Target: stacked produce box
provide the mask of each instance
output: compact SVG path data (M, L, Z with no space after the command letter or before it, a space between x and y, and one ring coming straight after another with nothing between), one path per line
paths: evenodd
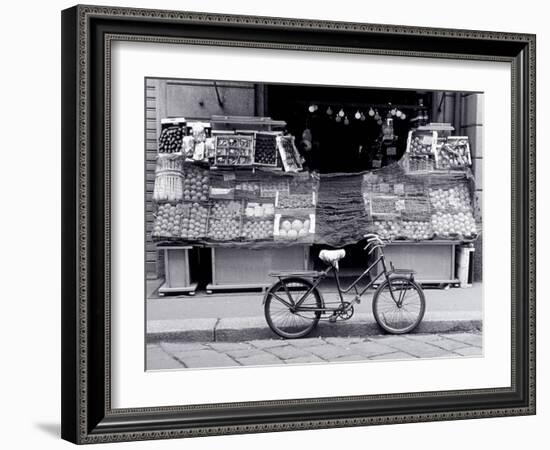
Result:
M409 134L406 153L402 162L365 175L362 188L365 206L369 217L369 229L377 233L384 239L417 241L435 239L466 240L475 239L479 231L473 216L473 181L470 170L471 160L468 137L452 136L438 137L437 131L423 130L412 130Z

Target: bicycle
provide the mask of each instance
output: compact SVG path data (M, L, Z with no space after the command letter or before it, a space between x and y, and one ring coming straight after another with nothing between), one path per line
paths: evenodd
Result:
M375 261L345 289L340 284L338 261L345 257L345 250L322 250L319 254L319 258L328 265L324 271L272 272L269 275L280 279L267 290L263 301L265 318L272 331L283 338L301 338L307 336L317 325L320 320L335 322L339 320L348 320L354 315L354 305L359 304L364 293L380 279L383 278L374 293L372 305L373 314L377 323L384 331L394 334L408 333L417 327L423 318L425 310L425 296L421 287L414 279L414 271L407 269L394 269L392 262L388 271L383 250L386 244L376 234L366 234L367 245L363 248L370 255L377 250L378 254ZM333 272L340 302L326 303L318 288L319 284ZM367 285L359 291L357 287L358 283L373 271L380 263L382 270L375 276L371 278ZM352 290L356 293L352 301L345 301L343 296Z

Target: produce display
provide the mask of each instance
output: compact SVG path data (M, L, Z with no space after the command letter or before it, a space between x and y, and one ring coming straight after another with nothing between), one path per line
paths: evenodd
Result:
M264 203L248 202L245 209L245 216L248 218L258 218L273 217L275 210L273 203Z
M431 131L415 130L410 132L405 156L402 163L390 165L364 174L331 174L302 172L301 159L292 136L266 132L213 130L198 122L186 127L182 119L163 119L155 170L155 179L152 197L154 212L152 236L156 242L176 240L215 245L225 244L263 246L278 244L282 246L310 242L335 246L359 242L367 229L388 240L470 239L478 235L478 227L473 216L472 187L474 182L469 171L459 172L472 165L468 137L445 137ZM281 163L287 173L273 168Z
M469 190L464 184L447 188L429 188L429 196L433 209L440 211L445 211L449 210L454 211L460 211L464 212L471 211L472 206L471 203Z
M301 163L299 154L295 146L293 136L277 136L276 138L277 144L283 165L285 171L290 172L296 172L302 169L302 165Z
M243 229L243 236L246 240L250 240L269 239L273 237L273 220L250 220L244 222Z
M277 166L277 148L276 135L272 134L264 133L257 133L255 139L254 163L257 164L271 166Z
M240 217L242 213L242 203L238 201L217 201L212 204L210 212L210 217L216 219L228 219L238 217Z
M442 145L437 147L436 154L436 167L439 169L463 169L469 167L471 164L470 150L468 136L464 137L448 137L446 141Z
M426 240L432 238L433 234L433 231L431 227L431 223L427 221L402 221L400 229L400 233L401 237L411 240Z
M477 235L477 228L472 213L470 212L446 213L439 211L436 214L432 215L431 224L434 232L438 237L449 238L455 238L459 236L466 237L473 237Z
M305 209L314 207L313 197L312 192L308 194L282 194L277 197L277 208L282 209Z
M184 213L184 206L181 202L176 205L172 205L169 203L160 205L157 211L155 222L154 221L152 236L155 238L176 238L180 236L181 229L180 227L182 216Z
M208 211L208 207L195 202L191 205L185 203L184 208L187 208L187 214L185 214L185 209L181 222L181 237L186 240L196 240L205 236L207 232Z
M374 221L374 227L373 232L379 235L380 238L384 240L394 240L401 235L401 227L399 222L390 220L391 221Z
M185 132L183 128L177 125L167 127L162 130L159 139L158 153L172 153L181 152L182 148L183 137L185 136Z
M218 166L242 166L251 165L253 162L253 137L249 135L219 135L215 137L215 164Z
M278 227L276 230L276 234L279 239L286 239L290 240L308 237L313 231L311 229L311 221L309 216L298 217L290 216L282 216L275 222Z
M241 235L241 222L240 217L234 218L229 217L217 218L213 218L211 217L209 221L208 237L214 240L223 241L230 241L237 240Z
M186 201L207 201L209 196L209 191L210 187L208 170L205 170L191 164L184 165L183 176L183 191L182 198Z

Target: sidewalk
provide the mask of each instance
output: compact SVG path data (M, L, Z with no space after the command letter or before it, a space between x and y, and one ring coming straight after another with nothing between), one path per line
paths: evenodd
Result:
M368 338L356 337L351 338L331 337L308 338L293 340L268 339L239 342L207 342L199 343L161 342L147 345L147 370L159 370L189 368L204 368L318 363L336 363L360 361L401 360L425 358L453 358L482 356L482 335L476 331L467 333L429 334L372 336Z
M262 304L263 296L259 293L229 293L227 294L199 295L192 297L174 297L152 298L147 301L147 343L166 341L207 342L238 342L262 339L271 339L276 337L266 324ZM472 288L462 289L458 288L441 290L437 289L425 289L426 303L426 312L423 320L414 333L442 333L479 331L482 327L482 284L475 284ZM347 321L339 321L334 324L322 321L310 336L336 337L380 335L380 330L372 315L371 308L372 292L363 296L361 304L356 305L354 317ZM325 301L335 301L336 293L324 293Z

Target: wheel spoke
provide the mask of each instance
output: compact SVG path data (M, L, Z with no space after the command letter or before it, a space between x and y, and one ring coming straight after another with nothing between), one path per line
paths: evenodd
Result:
M391 279L391 291L389 284L385 284L376 294L374 300L373 309L376 319L380 325L388 331L398 333L409 331L416 326L421 319L424 313L424 301L417 287L407 279L399 280ZM391 296L393 291L395 297Z

